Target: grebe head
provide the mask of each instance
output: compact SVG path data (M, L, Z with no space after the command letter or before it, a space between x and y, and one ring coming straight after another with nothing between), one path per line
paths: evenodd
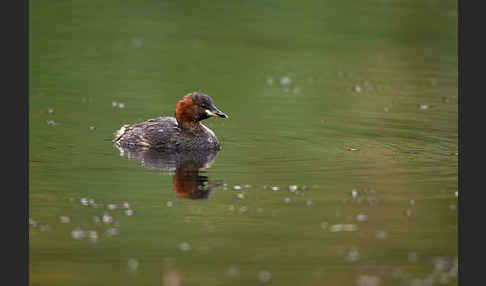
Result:
M212 100L210 96L197 92L193 92L186 95L177 103L176 110L176 118L180 126L184 128L190 128L194 127L196 123L202 120L206 119L210 117L215 117L228 118L228 116L224 113L215 107Z

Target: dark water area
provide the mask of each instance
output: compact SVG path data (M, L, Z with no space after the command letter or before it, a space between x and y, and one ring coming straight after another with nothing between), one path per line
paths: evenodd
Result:
M157 1L105 1L88 4L82 1L30 2L29 141L29 277L31 285L367 285L457 285L458 116L457 1L237 1L187 2ZM191 91L206 92L229 119L211 118L202 122L216 133L223 149L212 153L185 153L135 152L117 148L113 143L114 132L123 125L161 116L174 116L176 101Z

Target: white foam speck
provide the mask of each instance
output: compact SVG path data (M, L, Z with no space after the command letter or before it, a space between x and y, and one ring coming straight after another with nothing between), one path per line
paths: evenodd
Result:
M71 233L72 237L77 240L79 240L85 237L85 232L78 228L74 229Z
M139 262L135 259L134 258L130 258L127 263L127 264L129 271L135 271L137 270L139 266Z
M291 185L288 187L290 192L294 192L298 190L298 186L296 185Z
M262 270L258 272L258 279L259 281L264 283L270 281L272 277L272 273L266 270Z
M357 220L363 222L363 221L367 221L368 219L368 215L364 214L358 214L356 218Z
M285 76L280 79L280 83L283 85L287 85L291 83L292 81L289 77Z
M189 251L191 249L191 245L187 242L183 241L185 242L181 242L179 245L179 249L183 251Z

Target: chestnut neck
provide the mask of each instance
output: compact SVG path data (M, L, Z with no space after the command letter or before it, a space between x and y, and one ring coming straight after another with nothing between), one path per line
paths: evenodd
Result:
M194 103L192 99L189 95L185 95L177 104L176 107L176 119L180 127L185 130L192 130L200 128L200 124L197 118L197 107Z

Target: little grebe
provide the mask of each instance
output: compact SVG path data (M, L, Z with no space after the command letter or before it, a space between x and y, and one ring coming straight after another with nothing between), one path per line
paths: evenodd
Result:
M177 103L175 117L160 117L143 122L134 124L126 124L116 132L114 142L119 147L137 149L171 150L175 151L186 150L220 150L220 144L213 131L199 122L210 117L228 118L228 116L216 108L213 103L211 97L202 93L197 92L193 92L186 95Z

